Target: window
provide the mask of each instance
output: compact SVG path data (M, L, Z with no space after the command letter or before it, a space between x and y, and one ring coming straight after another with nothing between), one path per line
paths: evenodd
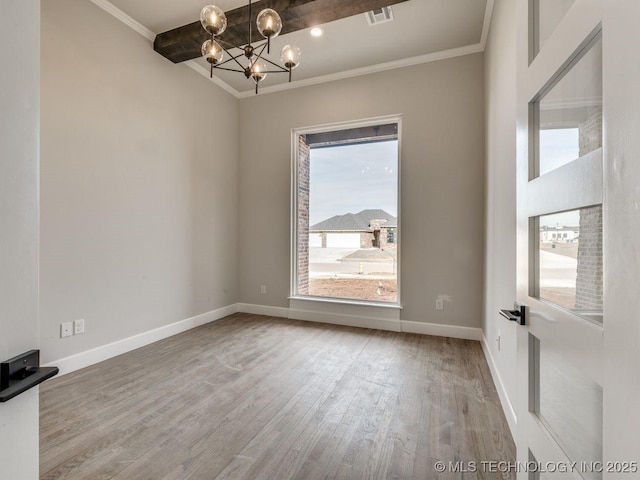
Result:
M399 118L394 117L321 128L300 129L294 132L294 155L292 296L399 304L398 286L399 230Z
M537 292L534 296L567 309L582 317L598 323L602 323L603 307L603 263L602 240L602 205L537 217L538 234L535 270L537 274L536 282Z
M535 367L532 371L534 392L532 409L562 447L571 460L585 464L602 463L603 456L602 441L603 417L603 388L562 356L562 344L555 345L530 335L530 340L533 344L533 354ZM602 479L602 471L586 467L580 470L584 478L590 480Z
M533 149L534 156L533 161L534 173L533 177L541 176L584 156L602 147L602 39L598 36L588 45L568 71L536 101L531 104L534 117L534 129L537 134Z
M596 32L584 44L569 63L561 69L555 80L538 95L530 105L533 133L530 137L530 172L546 197L570 198L573 186L567 175L578 165L588 166L602 164L602 40L600 32ZM603 320L603 286L602 211L601 198L585 196L579 200L558 205L568 207L568 211L558 211L532 218L531 243L533 281L531 296L562 307L586 319L601 324ZM544 189L545 182L555 179L565 179L562 183L547 183Z

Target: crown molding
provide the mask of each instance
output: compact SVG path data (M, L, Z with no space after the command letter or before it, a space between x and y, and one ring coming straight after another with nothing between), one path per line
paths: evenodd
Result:
M148 40L153 43L156 34L145 26L130 16L107 0L91 0L91 2L111 15L115 18L135 31ZM216 77L210 78L210 73L208 69L192 60L182 63L193 70L206 78L221 88L235 97L240 99L240 93L225 82Z
M488 37L489 32L493 14L495 0L487 0L483 25L480 43L482 47L482 51L484 51Z
M105 11L150 41L153 42L156 35L155 33L127 14L107 0L91 0L91 2Z
M274 93L287 90L309 86L401 68L477 53L484 52L494 8L494 0L487 0L480 43L442 51L370 66L320 76L262 88L260 92L264 94ZM114 5L108 0L92 0L90 1L153 43L156 34L152 31ZM239 91L217 77L210 78L210 70L193 60L182 62L190 68L238 99L247 98L255 95L253 90Z
M298 88L350 78L401 68L467 55L481 52L483 51L482 44L476 44L418 56L375 65L335 73L287 83L261 88L259 93L264 94L279 92L290 89ZM239 92L239 98L246 98L254 95L254 90Z

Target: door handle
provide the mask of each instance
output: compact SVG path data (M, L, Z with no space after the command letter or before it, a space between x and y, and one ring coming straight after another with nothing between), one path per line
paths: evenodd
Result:
M514 321L520 325L526 325L526 306L515 301L514 305L514 309L500 309L499 314L510 321Z
M56 375L60 370L56 367L40 367L39 361L39 350L31 350L22 354L0 363L0 402L5 402L45 381L46 380Z

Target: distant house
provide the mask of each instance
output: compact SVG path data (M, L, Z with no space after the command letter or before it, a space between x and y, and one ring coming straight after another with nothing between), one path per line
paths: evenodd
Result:
M373 247L382 248L388 244L396 243L397 227L397 218L380 209L367 209L355 214L349 213L332 217L310 227L309 246L314 247L372 248Z
M540 228L540 243L570 243L578 241L580 228L579 226L571 227L560 226L554 227L548 227L544 226Z

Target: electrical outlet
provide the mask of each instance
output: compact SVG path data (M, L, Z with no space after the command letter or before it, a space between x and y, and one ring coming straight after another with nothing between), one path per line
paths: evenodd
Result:
M437 298L436 301L436 310L444 310L444 300L441 298Z
M83 334L85 330L84 329L84 319L78 319L73 322L73 331L74 335Z
M73 323L71 322L65 322L60 325L61 329L60 330L60 337L62 338L69 337L73 335Z
M264 295L268 292L267 291L266 285L261 285L260 288L260 292L263 296Z

